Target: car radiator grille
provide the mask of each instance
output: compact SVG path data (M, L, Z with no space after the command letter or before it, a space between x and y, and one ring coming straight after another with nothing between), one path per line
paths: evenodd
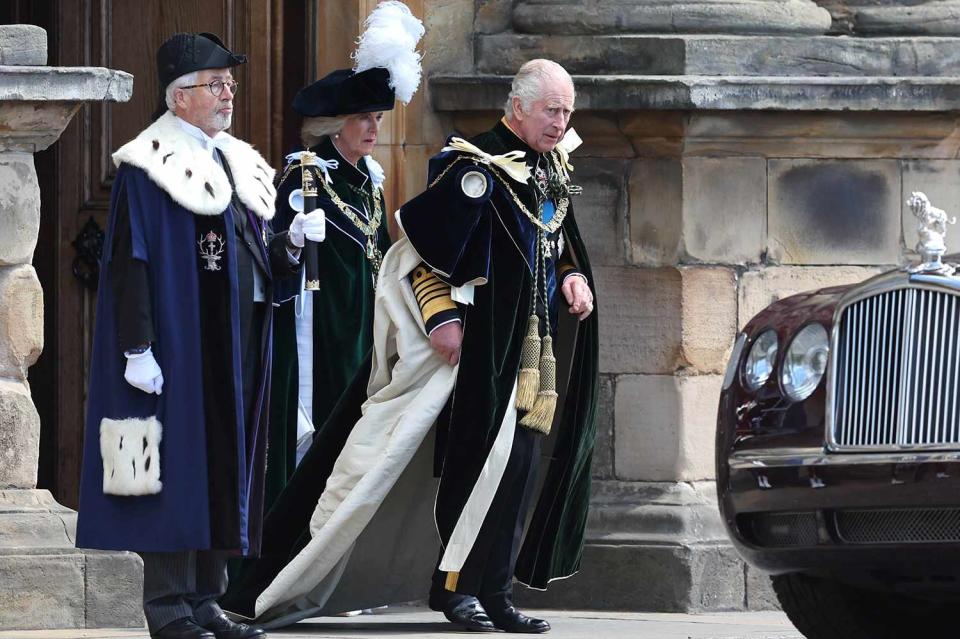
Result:
M955 294L925 289L897 289L855 302L842 311L835 350L836 364L833 385L832 445L837 448L950 448L960 444L960 404L957 391L960 372L958 328L960 324L960 302Z
M769 547L811 546L818 544L819 537L817 520L815 512L790 512L786 513L761 513L745 517L749 523L753 539L758 546Z
M858 510L838 511L835 515L838 536L845 542L853 544L892 543L935 543L960 541L960 509L952 508L928 508L923 509L871 510Z

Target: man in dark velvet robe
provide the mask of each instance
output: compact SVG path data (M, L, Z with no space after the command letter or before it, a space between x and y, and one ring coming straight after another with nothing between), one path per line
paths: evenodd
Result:
M270 237L266 224L274 213L273 169L251 146L223 132L231 123L233 97L238 87L229 70L247 59L231 52L213 34L176 34L159 49L157 58L163 104L153 124L112 156L118 169L111 200L99 288L88 406L77 538L79 547L138 551L144 560L144 610L152 637L163 639L234 639L264 636L263 630L228 620L216 602L227 587L226 562L230 554L254 555L259 551L270 373L273 280L299 273L299 246L322 225L322 219L303 216L288 233Z
M442 553L431 587L430 606L469 629L533 633L549 631L549 623L523 615L511 603L513 578L542 589L550 579L574 573L579 564L586 514L597 389L597 336L589 264L568 200L577 189L568 185L566 151L555 150L565 133L575 97L572 81L562 67L545 59L526 63L515 77L504 117L494 128L464 144L451 139L446 150L430 162L431 189L461 189L466 206L440 212L430 199L405 205L399 215L404 230L425 264L411 275L434 350L460 368L453 394L438 422L437 454L441 480L434 512L445 550L466 508L473 488L492 452L508 403L513 401L518 370L529 366L522 351L525 338L552 335L565 345L571 362L568 379L556 380L562 394L556 421L527 419L539 409L517 403L520 413L503 476L466 560L453 565ZM525 536L524 525L536 485L543 432L558 429L543 489ZM489 160L491 156L519 153L530 174L525 183ZM451 286L472 288L472 299L450 310ZM560 312L578 318L579 325L560 327ZM486 201L475 218L470 211L470 196ZM439 217L456 213L465 221L451 223ZM539 374L545 373L542 355Z

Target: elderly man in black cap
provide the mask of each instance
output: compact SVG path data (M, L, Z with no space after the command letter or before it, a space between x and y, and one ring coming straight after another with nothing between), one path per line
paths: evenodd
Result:
M170 639L237 639L265 636L261 629L231 622L216 603L227 587L226 561L229 556L259 553L264 485L274 281L300 273L299 255L305 239L323 239L323 215L298 215L285 233L271 235L267 224L274 214L273 170L254 148L224 132L230 127L237 84L230 70L247 59L232 52L213 34L180 34L163 43L157 56L162 103L149 127L112 155L117 168L103 253L89 394L77 542L80 547L138 551L144 560L144 610L152 637Z

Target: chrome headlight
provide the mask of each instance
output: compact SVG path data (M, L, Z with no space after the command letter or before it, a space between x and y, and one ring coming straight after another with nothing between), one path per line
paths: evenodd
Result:
M767 330L755 340L749 352L745 363L743 376L747 388L752 391L756 391L768 381L774 369L778 348L777 333L773 330Z
M791 400L800 401L807 398L816 389L826 370L829 352L829 337L825 328L818 322L806 326L795 335L787 350L781 374L782 388Z

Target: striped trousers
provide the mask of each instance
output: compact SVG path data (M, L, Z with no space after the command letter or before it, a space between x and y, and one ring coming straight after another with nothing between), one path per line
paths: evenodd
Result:
M223 612L216 601L226 592L228 582L227 571L227 553L220 551L184 551L180 552L140 552L144 566L143 608L150 632L155 633L173 621L184 618L191 618L201 627Z

